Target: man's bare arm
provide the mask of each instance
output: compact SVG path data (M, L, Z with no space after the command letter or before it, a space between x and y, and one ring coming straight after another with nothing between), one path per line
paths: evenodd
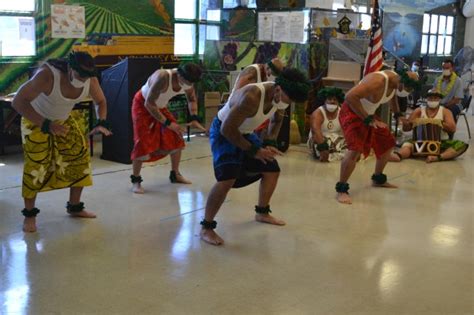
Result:
M270 119L270 123L268 127L268 131L265 138L272 140L276 140L277 138L285 116L285 110L277 110L272 116Z
M249 84L258 82L257 81L257 72L254 66L246 68L239 74L239 75L237 80L234 86L234 90L237 90Z
M94 77L92 77L90 83L90 95L94 102L98 107L98 115L99 119L104 120L107 118L107 106L106 99L100 86L98 79Z
M198 113L198 106L196 94L194 84L193 87L191 89L185 90L185 94L187 99L188 104L188 108L191 115L197 115Z
M50 69L43 65L36 73L34 77L21 86L13 100L12 106L19 114L32 122L37 126L41 127L45 119L44 117L37 113L31 105L31 103L36 97L42 93L49 94L52 89L54 78Z
M312 134L313 140L315 143L320 144L324 142L324 137L322 131L322 127L321 129L324 119L324 118L320 110L316 110L312 113L311 117L310 126Z
M451 111L449 109L445 108L443 108L443 115L444 119L442 123L443 125L443 129L447 131L448 132L454 133L456 130L456 124Z
M166 118L160 111L156 103L160 95L164 90L169 80L168 75L163 73L158 75L158 76L150 88L147 97L145 101L145 106L146 108L154 118L162 124L166 122Z

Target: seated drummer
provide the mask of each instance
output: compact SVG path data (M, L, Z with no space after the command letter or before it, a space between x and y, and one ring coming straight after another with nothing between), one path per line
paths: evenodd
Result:
M427 163L454 159L464 153L469 145L459 140L449 140L448 132L454 133L456 130L456 124L450 110L440 105L440 101L444 96L436 90L429 90L426 96L427 100L427 106L420 107L413 111L408 119L400 118L403 124L403 131L409 131L413 129L415 120L420 118L425 119L427 118L439 120L441 122L443 130L441 132L441 154L437 155L429 155L425 158ZM413 141L409 141L404 143L399 151L392 154L391 161L398 162L408 157L412 156L415 146Z
M342 159L347 148L339 121L339 117L340 105L344 100L345 95L341 89L334 87L325 87L318 92L318 98L324 101L324 104L315 110L310 117L310 127L311 129L309 133L308 146L311 151L314 158L323 162L342 160Z

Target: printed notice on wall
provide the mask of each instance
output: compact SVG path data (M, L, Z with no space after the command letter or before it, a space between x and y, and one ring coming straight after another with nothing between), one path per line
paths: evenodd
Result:
M258 40L261 41L272 41L273 32L273 28L272 13L259 13L258 16Z
M84 38L86 34L85 33L85 11L84 7L80 6L72 5L51 5L51 15L52 37L55 38Z
M258 12L258 40L261 41L285 42L292 43L301 43L305 41L305 13L302 11L281 11L277 12Z

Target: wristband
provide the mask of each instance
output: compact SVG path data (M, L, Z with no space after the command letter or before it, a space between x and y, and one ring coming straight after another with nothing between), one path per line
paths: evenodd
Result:
M170 126L172 122L167 118L166 119L163 123L166 127Z
M369 116L365 117L363 121L364 125L369 126L374 120L374 115L367 115Z
M326 140L325 142L316 145L316 149L319 151L325 151L329 150L329 146Z
M252 142L251 148L248 150L244 151L246 155L253 158L257 154L258 150L260 150L261 147L253 143Z
M41 131L46 134L50 134L50 126L51 120L47 119L44 119L44 120L41 126Z
M111 128L111 123L105 119L99 119L95 125L94 128L100 126L101 126L109 130L110 132Z
M277 141L276 140L268 139L264 139L262 145L263 143L263 147L270 146L277 147L278 145Z
M201 120L199 116L197 115L190 115L188 119L188 122L197 121L197 122L201 122Z

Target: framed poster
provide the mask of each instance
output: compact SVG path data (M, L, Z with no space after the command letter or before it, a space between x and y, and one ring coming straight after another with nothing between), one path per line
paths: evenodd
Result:
M85 8L81 6L71 5L51 5L51 16L52 38L84 38L86 34L85 33Z

